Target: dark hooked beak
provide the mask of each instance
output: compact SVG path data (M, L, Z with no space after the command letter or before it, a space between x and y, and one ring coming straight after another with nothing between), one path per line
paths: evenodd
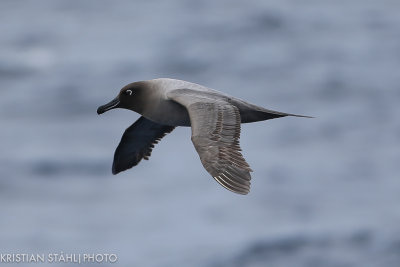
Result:
M120 104L119 98L117 97L113 99L113 100L106 104L101 106L97 109L97 112L99 115L105 113L105 112L115 108L118 108Z

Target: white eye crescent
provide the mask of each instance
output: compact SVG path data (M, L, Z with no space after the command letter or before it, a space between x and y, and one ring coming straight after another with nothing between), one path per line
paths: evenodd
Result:
M132 90L129 90L129 89L124 92L128 95L132 95Z

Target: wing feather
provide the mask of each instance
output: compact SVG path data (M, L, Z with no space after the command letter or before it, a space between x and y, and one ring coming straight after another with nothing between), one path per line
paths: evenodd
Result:
M208 97L205 93L199 94L187 89L182 89L169 92L168 97L186 107L190 116L192 131L192 141L204 167L218 183L227 189L240 194L247 194L250 189L250 182L251 178L250 173L252 170L242 155L239 141L241 120L239 111L237 107L221 99L216 99L212 97Z
M172 131L175 127L172 126L162 125L149 120L142 116L134 123L130 127L126 129L116 150L114 155L114 159L112 169L113 174L119 173L135 166L143 159L148 160L154 147L164 136Z

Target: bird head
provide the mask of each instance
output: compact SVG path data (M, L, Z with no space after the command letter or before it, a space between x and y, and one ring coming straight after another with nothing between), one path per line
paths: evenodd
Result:
M122 88L117 96L112 100L108 103L101 106L96 110L99 115L104 113L112 109L119 108L123 108L132 110L136 111L137 109L136 107L138 103L140 91L141 91L142 86L140 82L136 82L127 85Z

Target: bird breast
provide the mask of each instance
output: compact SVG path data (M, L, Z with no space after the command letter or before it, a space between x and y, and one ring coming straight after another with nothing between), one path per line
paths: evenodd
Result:
M176 126L190 126L190 118L186 108L179 104L173 101L169 100L162 100L157 103L156 109L153 104L153 109L145 109L142 115L151 120L155 122L163 125Z

